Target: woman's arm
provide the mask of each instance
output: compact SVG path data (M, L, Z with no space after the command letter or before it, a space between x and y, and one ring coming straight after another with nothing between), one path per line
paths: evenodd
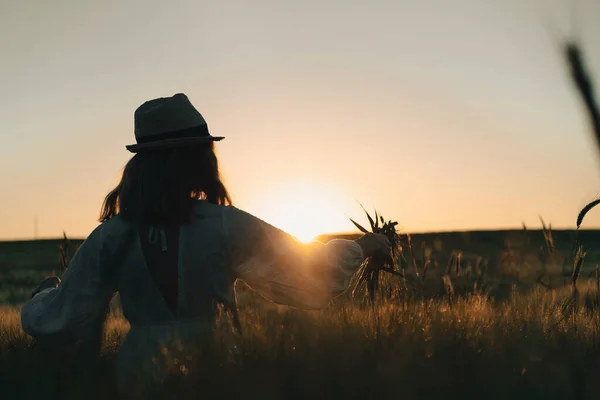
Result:
M238 277L263 296L276 303L308 309L320 309L327 306L334 297L348 288L352 278L367 256L366 251L379 250L370 240L367 248L358 241L335 239L327 243L315 242L308 244L301 243L285 232L235 207L228 207L225 218L225 230L229 239L233 266L238 273Z
M104 318L104 313L115 291L113 280L107 273L110 265L111 257L108 247L108 236L105 227L101 225L93 231L77 250L64 275L60 284L42 290L23 306L21 313L21 322L24 331L41 342L61 347L73 345L93 334L94 327Z

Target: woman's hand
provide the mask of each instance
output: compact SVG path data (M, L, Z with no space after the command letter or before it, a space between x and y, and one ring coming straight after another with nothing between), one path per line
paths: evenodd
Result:
M373 233L367 233L355 240L361 247L365 256L365 258L373 256L378 257L387 257L390 252L391 244L389 240L385 235Z
M43 280L31 294L31 298L32 298L37 294L43 290L49 288L57 288L61 282L60 278L59 278L55 276L51 276Z

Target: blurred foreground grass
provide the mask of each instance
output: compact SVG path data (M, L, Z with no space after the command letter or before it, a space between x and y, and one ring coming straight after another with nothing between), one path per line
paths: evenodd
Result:
M162 362L170 364L177 375L162 388L169 398L251 398L270 399L293 398L320 398L368 399L372 398L467 399L573 399L596 398L600 392L600 312L585 300L596 297L596 288L581 282L581 304L576 319L562 317L561 306L571 291L564 289L549 291L541 287L528 294L516 294L506 301L497 302L475 295L456 299L451 306L444 300L388 300L373 308L346 301L319 312L307 312L273 305L257 297L247 298L241 306L242 337L238 339L239 353L233 353L230 344L224 340L230 327L225 323L215 337L209 350L202 356L189 349L171 349ZM98 371L91 382L83 383L73 378L63 359L45 357L20 328L18 307L0 308L0 386L3 399L47 398L116 398L111 366L119 345L128 329L128 323L119 316L111 316L106 328L106 338Z

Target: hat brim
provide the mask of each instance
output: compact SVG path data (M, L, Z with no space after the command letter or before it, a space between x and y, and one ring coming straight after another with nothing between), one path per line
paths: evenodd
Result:
M198 144L222 140L225 137L213 136L207 137L195 137L168 139L154 142L133 144L125 146L127 150L133 153L162 150L172 148L182 147L187 145Z

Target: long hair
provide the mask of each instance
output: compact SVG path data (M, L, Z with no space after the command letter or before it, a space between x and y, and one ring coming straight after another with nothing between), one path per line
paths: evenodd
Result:
M169 225L189 222L195 202L201 200L220 205L232 205L230 196L220 176L217 157L214 151L214 142L204 144L154 151L137 153L126 164L120 182L105 198L101 210L99 222L103 222L119 214L125 220L140 223L147 223Z

